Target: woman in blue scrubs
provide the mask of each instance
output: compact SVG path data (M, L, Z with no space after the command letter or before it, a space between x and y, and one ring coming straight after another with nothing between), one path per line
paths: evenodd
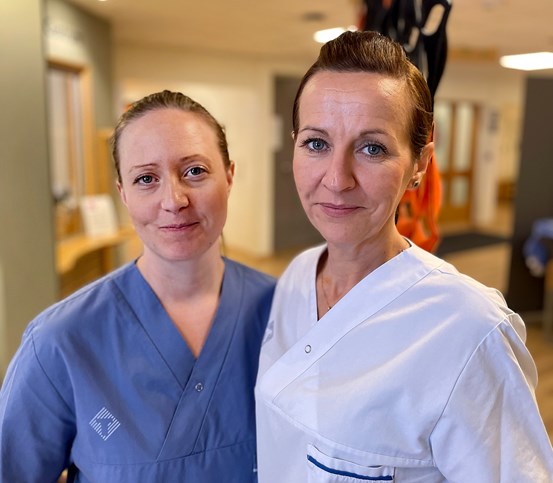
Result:
M244 483L257 481L253 396L260 342L265 327L274 286L274 279L221 256L219 241L225 223L234 170L223 129L202 106L182 94L163 91L139 100L121 118L111 139L118 177L117 187L145 250L138 260L119 269L42 312L26 329L20 348L11 363L0 394L0 480L7 482L55 482L63 470L68 467L68 482L229 482Z

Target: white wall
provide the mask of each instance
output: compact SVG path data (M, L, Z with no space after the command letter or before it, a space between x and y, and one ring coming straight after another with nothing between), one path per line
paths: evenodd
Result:
M308 64L272 64L252 58L222 56L194 53L183 50L158 49L125 45L116 47L115 60L116 94L118 113L122 112L127 104L150 93L165 89L181 91L202 104L226 127L230 155L236 164L235 182L230 200L228 221L224 231L225 244L258 256L270 255L273 250L273 147L276 141L273 126L273 77L276 72L302 74Z
M178 50L148 48L129 45L120 45L116 47L115 60L116 96L120 113L126 104L149 93L166 88L180 90L202 103L227 127L231 156L237 163L236 182L232 196L225 236L228 245L262 256L272 254L273 224L273 164L272 148L276 143L273 119L273 76L277 74L302 75L314 59L306 59L304 63L284 62L272 63L254 58L222 56ZM526 73L505 69L494 63L449 61L437 92L437 99L474 101L482 105L484 113L483 123L494 111L498 116L498 131L487 137L486 130L482 132L483 145L479 146L473 204L475 223L489 222L495 213L495 194L498 180L514 180L518 174L521 118L523 110L524 88Z
M480 110L479 117L479 131L477 135L476 157L477 161L474 168L473 193L473 198L471 218L472 222L476 225L484 225L489 223L494 218L497 205L498 184L497 184L500 161L499 152L499 130L500 126L499 119L500 115L498 110L494 107L486 106Z

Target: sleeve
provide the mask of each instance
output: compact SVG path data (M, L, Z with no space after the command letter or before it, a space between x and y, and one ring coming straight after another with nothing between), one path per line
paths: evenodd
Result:
M500 482L529 481L538 483L553 482L553 451L536 403L534 392L537 381L536 369L530 354L510 323L506 320L489 333L476 350L462 371L443 412L430 438L435 464L447 480L453 482L481 481ZM513 315L516 323L523 323L517 315Z
M32 334L26 334L20 347L10 364L0 394L0 481L7 482L33 483L40 482L56 482L62 470L68 466L71 444L75 434L75 424L73 413L49 379L36 355Z

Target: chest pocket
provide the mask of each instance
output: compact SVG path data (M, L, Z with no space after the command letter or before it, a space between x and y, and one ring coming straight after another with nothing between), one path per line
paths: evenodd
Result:
M328 456L312 445L308 445L307 449L308 483L351 483L372 481L377 482L393 482L394 478L395 468L388 466L363 466L346 460Z

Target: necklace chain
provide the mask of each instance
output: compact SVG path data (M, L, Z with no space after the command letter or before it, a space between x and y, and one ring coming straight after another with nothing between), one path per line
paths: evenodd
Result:
M332 309L333 305L332 306L329 302L329 298L326 291L325 282L325 278L321 271L320 276L320 284L322 291L324 305L326 305L326 310L327 312ZM397 255L398 254L402 253L405 249L406 248L402 248L398 251Z
M327 295L324 281L324 277L321 276L321 286L323 294L324 300L324 302L327 307L327 311L329 311L332 307L332 305L330 305L328 296Z

